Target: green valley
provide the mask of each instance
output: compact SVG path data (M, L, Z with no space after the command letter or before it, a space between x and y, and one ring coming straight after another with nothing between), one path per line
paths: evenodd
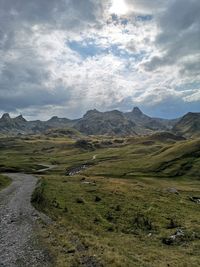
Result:
M53 256L55 266L169 266L198 266L200 262L199 256L200 240L200 229L199 225L200 215L199 205L200 197L200 139L187 140L168 133L159 133L148 136L138 137L80 136L64 136L57 133L56 137L52 135L39 135L1 138L0 172L21 172L32 173L40 178L38 184L32 196L32 204L52 219L53 223L49 225L44 224L40 233L40 237L46 245ZM41 165L54 165L53 169L40 174Z

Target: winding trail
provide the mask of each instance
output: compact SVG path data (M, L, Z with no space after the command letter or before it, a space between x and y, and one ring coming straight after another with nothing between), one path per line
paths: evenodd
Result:
M32 175L30 175L19 173L14 173L10 174L5 174L13 180L12 184L8 187L0 192L0 267L12 267L17 266L24 267L22 266L40 267L51 266L49 253L40 242L37 236L37 232L39 225L38 219L42 219L46 223L48 223L50 219L44 215L35 210L31 204L31 197L32 193L35 188L38 179Z

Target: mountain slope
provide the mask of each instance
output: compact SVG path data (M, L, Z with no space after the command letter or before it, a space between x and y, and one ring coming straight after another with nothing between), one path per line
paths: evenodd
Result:
M24 131L27 123L28 123L21 115L13 119L12 119L8 113L5 113L0 120L0 131L5 133L12 132L20 132Z
M107 112L100 112L96 110L90 110L84 115L82 119L81 119L76 123L74 127L79 131L86 134L91 135L105 135L103 134L112 135L136 135L135 128L135 123L127 119L122 112L116 110Z
M182 119L173 127L173 131L174 133L182 135L186 137L200 136L200 113L194 113L190 112L183 116Z
M53 117L47 121L42 121L38 120L34 121L28 121L21 115L12 119L8 113L3 114L2 118L0 118L0 134L37 134L44 133L48 130L55 129L62 129L73 128L86 135L121 135L125 136L134 135L147 135L159 132L169 132L186 137L200 136L200 113L188 113L183 118L179 119L170 120L158 118L153 118L145 114L136 106L131 112L124 113L117 110L102 112L96 110L89 110L81 119L72 120L65 118L60 118L56 116Z
M134 107L132 111L130 112L125 113L125 116L130 120L136 123L138 127L139 132L140 131L142 130L144 134L149 133L150 133L153 131L163 131L170 130L174 124L175 124L176 120L171 120L156 118L152 118L144 114L138 107Z

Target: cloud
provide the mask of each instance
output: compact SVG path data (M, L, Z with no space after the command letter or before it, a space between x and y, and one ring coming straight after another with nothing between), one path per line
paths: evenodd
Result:
M21 0L1 0L0 5L0 104L1 110L16 113L24 113L31 118L47 118L51 115L57 115L75 117L81 116L87 109L96 108L103 110L119 107L125 110L132 109L132 105L138 104L147 110L157 110L164 105L190 105L196 108L199 100L199 83L200 41L199 0L173 0L168 1L156 0L152 1L144 0L125 0L128 8L124 14L111 14L112 0L37 0L33 1ZM186 85L191 82L189 90Z
M133 12L144 14L154 14L163 10L166 6L167 5L166 2L170 2L171 0L166 1L160 0L148 1L150 0L125 0L125 1L129 6Z
M190 74L197 69L199 57L200 57L200 2L197 0L177 0L172 2L166 10L160 15L157 23L159 28L160 33L156 37L155 43L159 51L159 55L153 56L150 60L146 65L146 70L154 70L158 68L167 66L176 65L181 69L184 74Z

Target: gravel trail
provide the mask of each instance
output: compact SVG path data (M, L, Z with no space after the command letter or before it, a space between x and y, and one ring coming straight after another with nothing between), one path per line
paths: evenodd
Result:
M35 188L37 182L37 178L31 175L17 173L5 174L13 180L12 184L8 187L0 192L0 267L12 267L17 266L24 267L22 266L40 267L51 266L49 253L39 241L37 237L37 232L39 225L38 219L47 220L49 219L43 214L41 214L33 208L30 201L32 193Z

